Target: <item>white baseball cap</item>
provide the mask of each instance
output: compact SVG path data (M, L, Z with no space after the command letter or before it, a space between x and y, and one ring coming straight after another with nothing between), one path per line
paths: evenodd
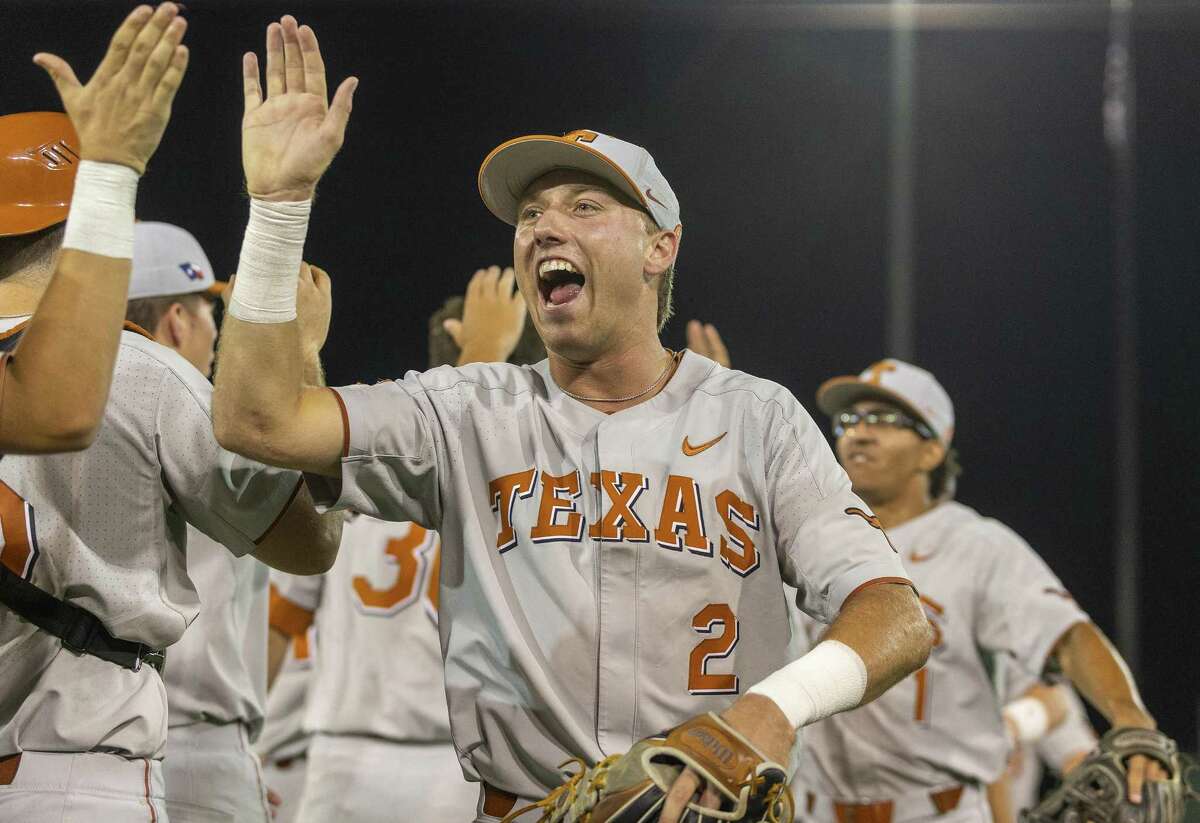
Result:
M228 283L215 281L211 264L195 237L183 228L163 222L137 222L135 232L131 279L128 300L203 292L214 298L220 297Z
M559 169L579 170L603 179L646 209L661 229L673 231L681 227L678 199L648 152L641 147L592 130L576 130L562 136L530 135L512 139L495 148L484 160L478 173L478 187L484 203L493 214L510 225L516 225L519 200L531 183L547 173Z
M876 399L895 404L927 424L944 446L949 447L954 433L954 408L948 394L930 372L898 359L886 359L873 364L857 376L836 377L826 381L817 391L817 406L831 416L847 409L860 400Z

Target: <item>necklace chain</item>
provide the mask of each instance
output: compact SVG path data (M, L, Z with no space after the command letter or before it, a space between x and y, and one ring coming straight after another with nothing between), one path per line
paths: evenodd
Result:
M657 378L648 386L640 392L622 398L604 398L583 396L571 392L564 388L560 387L561 391L570 397L579 401L587 402L618 403L636 399L648 393L660 384L666 376L675 362L675 353L667 349L670 356L667 365Z

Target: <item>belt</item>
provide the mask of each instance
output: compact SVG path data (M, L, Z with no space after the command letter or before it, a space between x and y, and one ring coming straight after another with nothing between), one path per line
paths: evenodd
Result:
M965 786L959 785L945 789L895 800L887 800L864 803L849 803L835 800L831 801L835 820L839 823L892 823L899 807L899 819L912 819L918 817L943 815L957 808L961 800ZM806 812L812 814L818 799L812 792L806 792Z
M482 810L484 814L494 817L503 817L510 813L517 804L518 796L496 788L487 783L482 784L483 799Z
M0 563L0 602L16 614L41 629L59 638L65 648L76 653L85 653L137 672L144 663L162 673L166 651L151 648L145 645L112 636L97 617L85 609L57 598L9 570L6 566Z
M20 752L9 756L0 757L0 786L11 785L16 776L22 756Z

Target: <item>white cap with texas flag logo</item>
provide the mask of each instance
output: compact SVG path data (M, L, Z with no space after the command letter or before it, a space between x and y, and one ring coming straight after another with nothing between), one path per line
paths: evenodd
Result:
M214 298L219 297L227 287L227 283L215 280L211 264L196 238L189 232L177 226L161 222L137 222L135 226L134 250L128 300L203 292Z
M817 404L822 411L832 416L863 400L875 399L895 404L907 412L914 415L929 426L943 445L949 447L953 437L955 422L953 404L948 394L930 372L903 361L895 359L886 359L873 364L857 376L834 377L822 384L817 393Z
M577 129L562 136L546 135L529 135L510 140L495 148L484 160L479 171L478 186L482 199L490 211L507 224L516 225L519 200L529 186L541 176L558 169L570 169L586 172L602 179L643 207L653 218L660 229L671 231L681 228L679 203L673 191L651 156L644 148L595 131Z

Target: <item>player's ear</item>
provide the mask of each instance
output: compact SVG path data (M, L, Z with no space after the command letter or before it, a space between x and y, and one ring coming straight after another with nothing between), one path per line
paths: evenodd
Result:
M155 335L164 338L170 346L177 347L183 343L190 331L190 317L183 304L179 302L174 302L168 307L158 325Z
M922 471L931 472L939 466L944 461L946 454L946 448L938 441L930 439L931 440L923 440L919 465Z
M672 231L662 230L656 230L650 235L646 248L646 260L644 269L645 275L656 276L665 273L674 264L677 257L682 230L681 225Z

